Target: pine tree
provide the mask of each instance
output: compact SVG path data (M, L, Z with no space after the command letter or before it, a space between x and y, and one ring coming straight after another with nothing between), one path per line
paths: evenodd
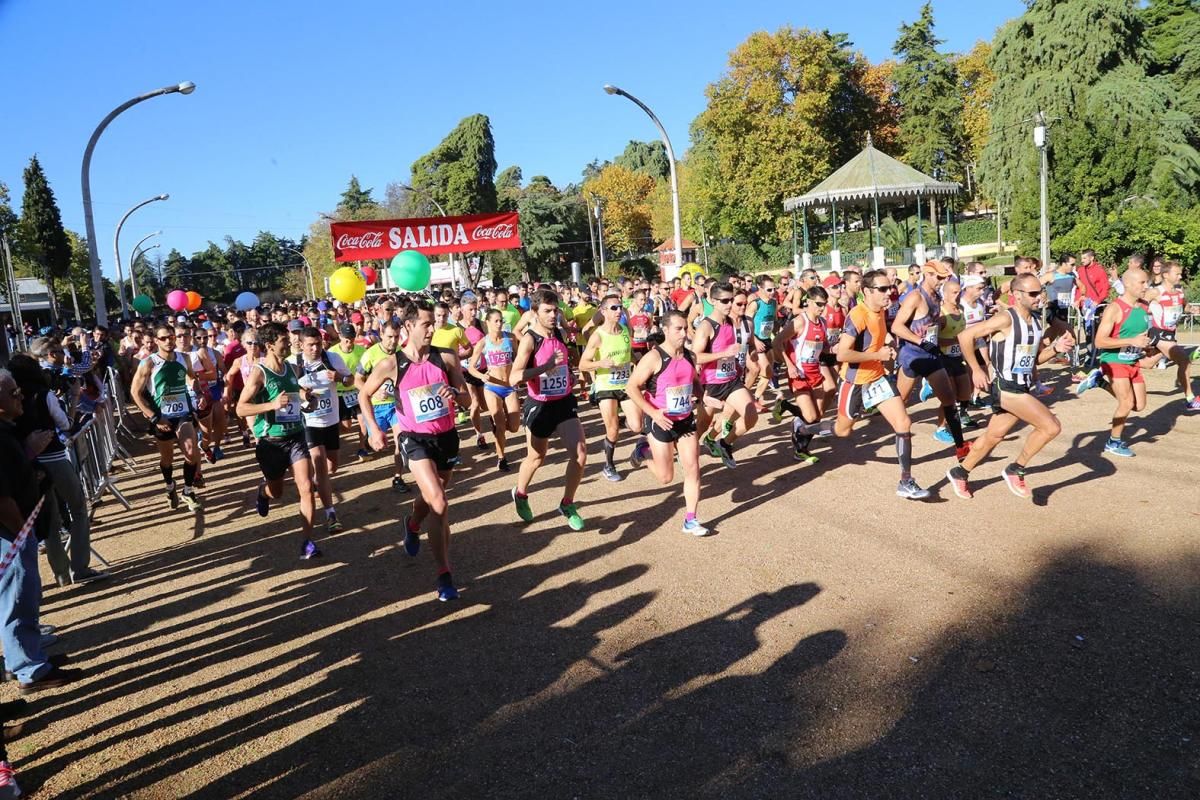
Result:
M497 205L495 145L489 118L481 114L476 114L462 120L434 150L417 160L412 166L412 184L418 194L426 193L441 204L450 215L496 211Z
M943 42L934 36L934 21L931 3L922 6L920 18L914 23L901 25L899 37L893 47L893 53L900 59L892 75L901 107L900 134L904 161L922 172L948 180L959 178L962 170L961 99L954 65L950 58L936 49Z
M371 211L376 205L371 196L371 189L362 189L357 176L351 175L347 188L342 194L337 209L339 216L351 219L359 219L364 217L364 211Z
M50 294L51 316L53 320L56 309L54 280L68 279L71 262L71 247L62 224L60 212L39 161L34 155L23 173L24 189L22 204L22 229L24 233L23 247L39 264Z

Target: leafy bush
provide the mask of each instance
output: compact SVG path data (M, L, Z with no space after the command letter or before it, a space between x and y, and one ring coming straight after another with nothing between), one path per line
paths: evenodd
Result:
M1200 207L1181 211L1143 205L1121 209L1102 218L1090 217L1082 219L1072 230L1052 243L1054 253L1067 252L1078 254L1083 249L1094 248L1101 263L1116 263L1135 253L1157 256L1180 261L1188 271L1192 269L1200 257Z

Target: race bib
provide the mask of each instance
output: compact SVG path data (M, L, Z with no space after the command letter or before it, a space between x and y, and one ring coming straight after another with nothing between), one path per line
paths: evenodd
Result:
M737 358L722 358L717 361L716 373L715 377L719 380L727 380L735 378L737 374Z
M805 340L800 349L799 362L813 364L818 362L821 349L820 343L809 340Z
M610 385L617 387L625 387L628 383L631 372L631 364L624 364L612 368L609 372L608 376Z
M337 418L337 412L334 405L334 392L332 388L326 387L313 391L314 409L303 413L306 422L328 422L332 416L335 422Z
M1064 308L1071 305L1072 297L1072 292L1061 292L1056 294L1056 301L1059 306Z
M1163 309L1162 327L1166 329L1174 329L1181 315L1180 307L1173 306Z
M160 405L160 413L165 418L174 419L187 416L189 412L189 407L185 393L176 393L163 396Z
M1133 363L1141 359L1144 353L1143 348L1135 346L1126 346L1119 351L1118 357L1122 362Z
M831 328L827 330L827 341L832 345L836 346L839 341L842 332L842 328Z
M666 407L665 412L669 415L686 415L692 411L693 403L692 385L667 386L665 390Z
M440 389L446 385L440 381L431 385L416 387L408 390L408 398L415 422L420 423L430 422L450 415L449 403L440 394Z
M949 345L946 350L946 355L953 357L961 357L962 353L961 346L956 342Z
M922 335L922 343L932 343L936 344L938 329L936 325L927 326Z
M559 365L543 374L540 378L540 393L547 398L554 398L564 396L568 393L568 374L566 365Z
M1014 363L1012 371L1013 375L1031 375L1036 362L1036 356L1034 345L1030 344L1016 344L1015 351Z
M395 396L395 383L390 377L384 381L376 395L376 402L380 404L393 401Z
M284 395L287 399L287 405L281 408L275 409L275 421L278 423L290 423L299 422L301 419L299 396L291 393L285 393Z
M512 355L511 351L505 350L490 350L485 353L486 362L489 367L499 367L508 366L512 361Z
M759 321L756 335L761 339L769 339L773 330L774 320L768 316Z
M344 392L342 396L347 407L352 408L357 407L359 403L359 393L357 389L351 389Z
M896 396L891 383L886 376L884 376L863 387L862 392L863 407L868 410L877 406L887 400Z

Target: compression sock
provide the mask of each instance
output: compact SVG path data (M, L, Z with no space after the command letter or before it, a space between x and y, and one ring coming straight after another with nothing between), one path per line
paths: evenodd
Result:
M186 462L183 466L183 470L185 487L191 488L193 486L197 470L197 466Z
M802 419L803 415L799 407L795 404L786 400L782 400L780 404L781 409L790 413L799 420Z
M603 442L603 446L606 464L611 469L615 469L614 460L614 454L616 442L611 441L606 438Z
M945 417L945 424L952 436L956 447L962 448L964 442L961 421L957 413L954 405L943 406L942 410Z
M161 465L160 463L160 470L163 476L164 481L168 486L172 486L174 484L173 477L173 464Z
M895 439L896 448L901 474L901 480L911 478L911 462L912 456L911 445L912 433L895 433Z

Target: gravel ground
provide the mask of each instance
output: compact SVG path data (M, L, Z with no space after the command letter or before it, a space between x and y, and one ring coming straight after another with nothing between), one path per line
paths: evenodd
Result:
M853 440L821 444L819 465L799 468L786 452L785 426L765 426L747 439L734 472L705 456L702 517L718 534L700 541L681 533L681 486L658 487L644 470L615 485L601 479L599 437L578 499L589 529L572 533L554 512L563 456L552 457L530 495L537 519L518 527L508 496L513 482L468 440L452 497L453 555L461 602L436 603L428 547L414 560L399 547L398 520L406 497L392 492L383 462L352 463L335 479L347 533L321 541L325 558L301 563L294 504L261 519L252 510L253 456L238 445L208 475L203 516L168 511L150 455L141 451L138 474L117 477L134 511L106 500L97 513L94 544L113 564L114 581L90 587L46 590L43 620L54 624L86 679L30 699L30 731L9 745L22 785L37 797L354 798L460 797L1193 798L1200 796L1200 587L1200 415L1185 416L1166 371L1149 372L1150 407L1131 423L1134 460L1100 455L1113 400L1100 390L1074 399L1065 372L1048 372L1064 431L1030 470L1033 502L1013 498L998 475L1020 446L1012 437L976 472L976 499L957 501L944 481L949 451L934 441L932 403L915 407L915 476L936 495L924 504L897 499L891 432L878 420L862 425ZM599 422L589 407L585 424L595 438Z

